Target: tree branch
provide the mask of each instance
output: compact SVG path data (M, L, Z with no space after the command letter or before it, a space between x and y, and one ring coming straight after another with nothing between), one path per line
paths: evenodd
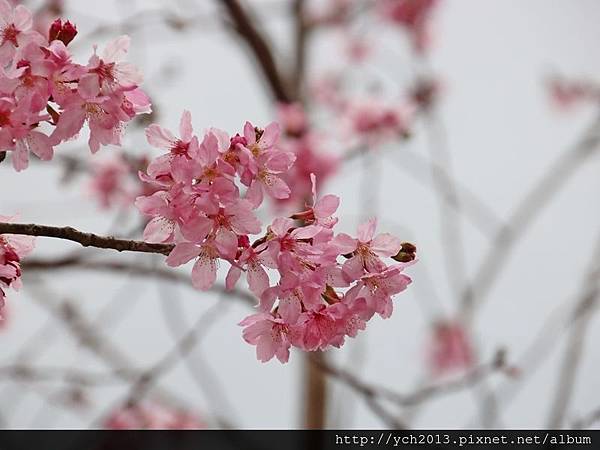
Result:
M120 252L127 251L133 252L152 253L168 255L174 247L172 244L156 244L140 241L120 239L111 236L105 237L90 233L81 232L71 227L57 227L34 224L0 223L0 234L7 234L24 235L46 237L61 239L76 242L85 247L92 247L104 249L112 249Z
M272 50L264 36L256 28L250 15L240 4L237 0L221 0L222 4L226 9L235 29L239 35L247 44L254 55L276 100L287 103L292 101L285 82L279 71L274 58Z

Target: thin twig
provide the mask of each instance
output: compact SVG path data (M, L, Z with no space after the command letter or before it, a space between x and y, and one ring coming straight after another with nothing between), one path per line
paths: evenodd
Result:
M66 256L68 257L53 259L36 259L30 258L25 260L22 264L23 273L26 277L29 272L39 271L58 270L68 269L111 272L135 276L146 277L179 283L188 287L192 288L189 276L183 274L166 268L145 266L126 261L97 261L85 259L78 256ZM226 290L224 285L216 283L213 289L227 294L232 298L240 299L250 306L254 306L257 301L253 295L246 291L239 289Z
M574 315L574 322L570 330L560 369L559 378L548 418L548 429L556 429L562 427L574 391L576 379L584 349L584 345L590 323L593 316L593 309L597 306L598 298L600 294L600 284L598 280L598 275L600 271L600 237L592 256L589 270L584 281L584 286L580 301L577 305Z
M508 261L510 252L525 233L533 221L571 176L597 149L600 142L600 117L597 117L573 148L567 149L553 164L545 174L519 203L505 225L498 233L490 249L479 266L473 279L462 291L461 307L466 317L470 319L476 307L480 306Z

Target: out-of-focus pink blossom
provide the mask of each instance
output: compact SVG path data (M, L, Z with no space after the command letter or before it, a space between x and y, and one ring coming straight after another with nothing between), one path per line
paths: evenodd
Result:
M571 109L576 106L583 103L600 103L600 84L589 80L568 79L560 77L553 77L547 80L547 85L551 100L558 109L563 111Z
M154 430L183 430L202 429L206 428L206 424L196 415L187 411L168 407L164 405L148 402L149 403L140 404L133 406L128 406L120 408L111 413L105 421L104 427L107 429L120 430L139 430L143 429Z
M454 371L460 371L470 368L474 362L474 355L472 345L467 332L461 323L453 321L443 321L435 324L428 342L427 361L431 372L436 376L444 375Z
M433 11L438 4L438 0L379 0L377 5L383 18L393 23L403 27L409 32L414 44L415 48L420 51L424 51L428 46L429 42L429 29L428 29L430 17Z
M376 144L405 135L410 130L410 124L414 111L414 106L410 103L389 104L373 97L362 99L357 99L348 103L345 110L347 127L357 138L369 144Z

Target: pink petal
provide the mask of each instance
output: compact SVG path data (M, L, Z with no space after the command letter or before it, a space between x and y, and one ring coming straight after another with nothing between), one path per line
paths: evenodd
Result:
M102 59L106 62L118 62L124 59L128 51L130 43L130 39L128 35L124 35L119 37L108 43L102 55Z
M42 160L46 161L52 159L54 153L50 138L44 134L36 131L31 131L28 137L28 141L29 147L33 153L37 156Z
M250 290L256 295L260 297L263 292L269 287L269 278L265 270L258 264L250 264L247 268L247 279Z
M51 136L52 142L64 141L78 134L83 126L85 121L85 113L83 108L70 108L61 113L56 127Z
M278 123L272 122L265 128L260 140L260 144L262 148L267 148L272 147L276 143L279 138L280 134L280 127Z
M200 254L201 248L191 243L187 243L183 242L185 243L180 243L175 246L166 259L166 264L171 267L176 267L186 263L197 257Z
M154 215L167 205L167 202L163 193L158 192L150 196L141 196L137 197L135 201L135 205L142 214L149 215Z
M265 167L274 172L287 172L294 163L296 159L296 155L290 152L277 152L272 154L266 162Z
M260 296L259 309L264 312L269 312L272 308L277 297L279 291L278 287L270 287L264 290Z
M185 222L181 227L181 231L183 236L190 241L195 242L200 242L204 240L211 230L213 226L213 221L203 216L199 215Z
M143 233L143 237L146 242L155 243L163 243L171 241L173 237L174 231L174 223L162 217L154 217L146 226Z
M145 132L148 143L153 146L160 149L169 150L173 145L176 140L175 136L169 131L163 128L156 124L152 124L146 128Z
M273 197L277 199L285 199L289 198L291 191L287 184L280 178L275 175L270 173L266 173L261 179L265 188L266 192Z
M216 259L203 255L201 255L193 266L192 273L192 283L195 288L202 290L206 290L210 289L216 280L217 270L217 263Z
M358 244L358 240L344 233L340 233L332 240L332 244L336 246L340 254L347 254L351 253L356 250Z
M245 199L251 203L254 208L258 208L262 204L263 200L263 192L261 183L257 180L254 180L246 192Z
M400 239L388 233L383 233L376 236L371 243L370 247L372 251L382 256L386 257L390 257L395 255L401 250L402 244Z
M377 218L373 218L364 223L358 226L358 238L361 242L366 243L372 240L377 226Z
M278 309L278 311L284 321L289 324L293 324L297 323L299 317L301 312L301 305L299 299L293 295L289 295L284 298L280 299Z
M344 275L348 281L352 281L360 279L364 273L364 269L362 259L357 255L349 259L343 264L342 269Z
M185 109L181 117L179 128L180 132L181 140L185 142L190 142L192 138L193 133L193 129L191 121L191 113Z
M28 150L25 144L22 140L17 140L15 149L12 153L12 163L15 170L19 172L27 168L29 163L29 158L28 154L29 154Z
M14 24L19 31L25 31L29 30L32 26L32 14L27 8L22 5L18 5L15 9L14 16Z
M287 234L288 230L294 225L294 221L289 218L277 218L273 220L273 221L270 227L271 229L276 235L281 237Z
M254 127L251 123L247 121L244 126L243 130L243 134L246 140L248 145L253 145L256 141L256 135Z
M231 224L235 231L241 234L258 234L261 230L261 223L252 211L250 202L242 200L226 208L226 213L233 215L230 219Z
M315 204L313 209L316 217L319 218L326 218L334 214L338 208L340 203L339 197L330 194L324 196Z
M258 360L263 363L268 361L273 358L277 350L276 344L270 334L265 334L260 336L257 343L256 350L256 355Z
M100 84L98 75L94 73L88 73L80 78L78 85L78 92L82 98L87 99L93 99L97 97L99 93L100 89Z
M236 234L229 230L222 228L220 228L216 235L215 242L217 248L222 257L229 259L234 259L236 255L238 246L238 240Z
M231 266L227 274L225 282L226 289L230 290L234 288L241 275L242 272L240 268L236 266L232 265Z

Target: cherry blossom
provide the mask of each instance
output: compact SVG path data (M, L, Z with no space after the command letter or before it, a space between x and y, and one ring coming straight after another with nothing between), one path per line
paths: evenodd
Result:
M338 221L335 215L341 200L336 195L317 195L317 175L307 172L308 189L306 208L287 217L277 217L266 227L260 223L256 211L264 201L263 190L278 201L291 194L284 181L293 169L294 153L287 151L286 140L302 139L297 132L309 130L296 116L285 124L286 136L281 136L279 124L271 123L262 129L246 121L241 133L230 134L211 127L198 138L193 131L191 114L185 111L180 122L180 138L158 125L151 125L146 132L149 144L166 152L156 156L139 178L157 191L137 198L136 207L150 219L144 231L144 239L150 242L173 243L174 247L165 262L172 267L192 263L191 278L193 287L202 290L211 289L218 277L218 269L223 262L229 265L225 285L229 290L237 285L243 274L249 290L256 296L258 312L241 321L243 339L256 347L258 361L266 362L274 357L287 363L292 346L308 352L342 346L347 337L356 337L375 313L386 319L392 312L392 297L406 289L412 280L402 272L414 260L416 249L412 246L401 255L409 263L387 265L386 258L397 258L405 246L398 238L386 233L375 236L376 221L372 220L359 227L358 238L334 231ZM295 107L285 112L295 116L301 112ZM289 127L297 133L286 133Z
M0 151L9 152L13 166L18 172L28 167L30 151L43 161L52 159L55 147L62 142L76 137L87 122L90 131L89 146L93 154L106 145L120 145L124 126L137 115L150 112L150 100L139 87L142 81L141 73L131 64L123 61L129 45L129 37L122 36L110 42L99 57L95 51L86 66L73 61L68 46L77 35L77 28L71 22L58 19L51 23L44 34L32 29L32 13L21 4L13 8L4 0L0 1Z
M0 235L0 316L5 303L6 294L4 289L11 288L17 291L21 286L21 268L20 263L23 258L30 254L34 247L34 238L29 236L13 235ZM10 222L12 218L4 216L0 216L0 222Z

